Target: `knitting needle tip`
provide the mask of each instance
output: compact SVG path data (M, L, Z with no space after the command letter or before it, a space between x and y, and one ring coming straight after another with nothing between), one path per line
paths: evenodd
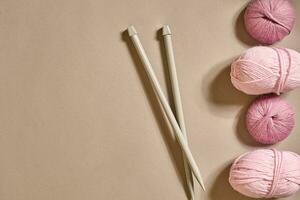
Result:
M206 189L204 185L204 183L200 175L201 174L195 174L194 172L195 177L197 181L200 185L204 192L205 190L206 192Z

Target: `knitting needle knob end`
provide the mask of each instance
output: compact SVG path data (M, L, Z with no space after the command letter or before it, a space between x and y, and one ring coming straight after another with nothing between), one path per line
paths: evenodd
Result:
M128 33L130 37L137 34L137 32L134 26L132 25L130 26L129 26L127 30L128 30Z
M171 35L172 34L169 26L168 25L164 25L162 29L162 35Z

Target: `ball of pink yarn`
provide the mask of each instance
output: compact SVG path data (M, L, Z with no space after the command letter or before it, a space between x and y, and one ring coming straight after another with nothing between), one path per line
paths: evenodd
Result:
M254 101L248 110L246 117L246 126L249 132L253 137L257 141L263 144L274 144L286 138L290 133L295 125L294 112L292 108L289 103L278 96L272 95L263 96Z
M274 93L279 94L293 89L300 86L300 54L293 50L285 48L281 48L258 46L260 47L253 47L249 49L245 52L237 59L232 63L231 68L231 80L234 86L239 90L251 95L257 95L261 94Z
M290 196L298 191L300 187L300 156L295 153L287 151L278 151L274 149L262 149L249 152L237 158L231 167L229 181L234 190L235 190L246 196L254 198L277 198Z
M249 34L258 41L264 44L272 44L283 39L283 38L290 33L295 23L295 11L290 1L288 0L252 0L248 5L245 12L244 19L246 29Z

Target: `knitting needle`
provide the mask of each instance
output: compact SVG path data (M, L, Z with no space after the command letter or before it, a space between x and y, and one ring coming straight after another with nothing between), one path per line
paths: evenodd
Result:
M175 111L180 128L187 143L187 136L184 117L182 105L181 101L181 97L179 88L179 84L177 76L173 47L171 38L172 34L169 26L165 25L162 30L162 34L163 36L166 54L168 67L169 71L173 97L175 107ZM190 194L191 200L194 200L193 175L192 177L191 170L187 162L186 158L183 155L183 162L185 171L186 179L187 186Z
M191 152L184 138L179 126L167 101L160 86L160 85L152 68L152 66L148 58L142 45L135 29L132 25L128 28L128 32L131 39L143 64L147 74L158 97L162 105L167 117L169 120L175 132L175 134L183 151L192 170L194 174L196 179L203 188L204 188L204 186L203 181L201 177L200 172L195 161Z

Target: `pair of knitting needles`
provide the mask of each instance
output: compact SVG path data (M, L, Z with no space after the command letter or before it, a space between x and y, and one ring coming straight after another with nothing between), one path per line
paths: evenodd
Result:
M187 142L186 130L185 126L181 100L178 82L175 64L174 54L171 37L171 32L169 26L163 26L163 35L167 58L171 79L171 81L175 106L177 117L177 121L163 92L146 53L141 43L136 30L133 26L129 26L127 30L137 52L144 66L145 70L158 97L169 121L173 128L175 132L176 137L181 147L184 157L184 164L188 188L192 199L194 199L193 180L191 172L193 173L196 179L199 183L205 192L205 187L198 167L191 152Z

